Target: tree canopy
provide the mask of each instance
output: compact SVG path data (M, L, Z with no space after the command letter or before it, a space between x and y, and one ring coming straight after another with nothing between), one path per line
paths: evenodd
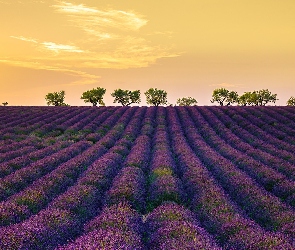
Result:
M267 89L262 89L262 90L250 92L246 92L242 95L239 98L239 104L243 106L249 105L256 106L264 106L268 103L271 102L275 103L277 99L277 94L273 94Z
M191 97L185 97L177 99L177 104L180 106L189 106L196 105L198 103L196 99Z
M228 106L234 103L237 103L238 101L239 96L238 96L237 92L233 91L230 91L224 88L218 88L220 89L215 89L213 92L211 101L212 103L217 102L218 102L220 106L228 105L226 106Z
M65 106L68 105L64 103L65 93L65 91L62 91L58 92L49 93L45 96L46 102L47 100L47 105L61 106Z
M128 106L132 104L133 103L140 103L141 99L140 98L140 90L138 90L132 91L128 90L117 89L110 95L115 98L114 101L115 104L117 102L122 104L122 106Z
M8 104L8 102L3 102L2 104L3 106L7 106Z
M252 101L253 97L252 92L244 92L244 94L240 96L238 101L239 105L244 106L248 105L252 105L253 103L253 99Z
M287 102L287 106L295 106L295 97L291 96L288 100Z
M261 89L263 90L255 91L253 93L253 99L254 105L259 106L264 106L268 103L271 102L275 103L277 99L277 94L273 94L267 89Z
M165 105L167 104L167 92L163 90L159 90L156 88L151 88L145 92L147 104L154 105L154 106Z
M103 97L106 91L106 89L99 87L98 87L95 89L89 90L83 93L81 97L81 99L83 99L85 103L90 102L88 103L92 103L93 106L97 106L97 104L104 106L105 106L105 103L103 101Z

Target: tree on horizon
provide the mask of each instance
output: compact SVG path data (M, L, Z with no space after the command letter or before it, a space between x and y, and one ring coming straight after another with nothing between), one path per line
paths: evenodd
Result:
M288 100L287 102L287 106L295 106L295 97L291 96Z
M159 90L156 88L151 88L145 92L147 104L154 105L154 106L165 105L167 104L167 92L163 90Z
M139 103L141 102L140 95L140 90L138 90L132 91L128 90L117 89L110 95L115 98L113 102L114 103L116 103L117 102L122 104L122 106L128 106L134 103Z
M177 104L180 106L188 106L197 105L197 103L198 103L196 99L191 97L184 97L182 98L178 98L177 100Z
M81 99L83 99L85 103L89 102L92 103L93 106L97 106L97 104L102 105L100 106L105 106L105 103L103 101L103 97L106 91L106 89L99 87L95 88L82 93Z
M46 102L47 100L47 105L50 106L48 105L59 106L64 106L68 105L64 103L65 95L65 90L64 92L63 90L58 92L48 93L45 97Z
M212 96L211 103L218 102L220 106L225 106L223 105L229 106L234 103L238 103L238 99L239 97L236 91L230 91L224 88L214 89Z

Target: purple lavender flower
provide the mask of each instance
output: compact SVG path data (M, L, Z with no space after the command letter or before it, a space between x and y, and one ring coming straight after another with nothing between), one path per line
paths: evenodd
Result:
M150 232L148 244L149 249L208 249L221 249L208 234L205 230L198 226L196 222L192 213L188 210L183 207L178 205L174 203L167 203L158 207L147 216L146 221L147 227Z
M72 214L65 210L55 209L48 209L43 211L38 214L33 216L29 219L21 223L1 228L0 235L0 249L51 249L60 244L65 243L66 239L70 238L75 236L79 230L79 225L76 219Z

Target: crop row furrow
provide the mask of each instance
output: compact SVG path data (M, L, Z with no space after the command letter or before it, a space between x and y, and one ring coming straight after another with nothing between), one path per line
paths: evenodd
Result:
M1 140L0 143L0 153L6 153L12 151L14 151L27 146L33 146L37 147L36 142L36 141L31 138L26 138L25 140L19 141L15 141L10 139L8 140ZM40 143L39 141L38 143Z
M235 138L237 138L234 144L236 148L248 153L252 156L258 160L262 161L267 164L268 161L272 166L274 163L274 157L281 159L276 159L276 161L280 160L281 164L277 164L273 166L281 167L283 171L284 166L286 166L286 170L288 171L287 165L290 169L294 168L289 164L295 164L295 158L294 153L295 147L288 147L288 151L282 148L285 146L281 146L282 142L278 142L277 139L273 141L270 135L267 138L267 142L259 137L261 136L255 136L246 130L242 128L237 124L233 125L235 122L228 116L219 110L210 109L206 114L212 112L211 117L216 116L219 121L220 126L216 124L207 119L211 124L219 135L224 136L219 130L219 126L224 127L228 127L227 133L232 133ZM293 171L284 172L290 175ZM238 139L240 142L236 143Z
M294 237L295 233L294 227L295 217L294 211L283 203L276 197L268 192L260 186L245 173L237 168L232 162L223 157L206 143L204 139L196 130L190 129L187 133L190 142L196 153L206 165L210 171L228 193L232 199L234 199L247 214L250 217L254 219L261 225L269 230L276 231L280 231L288 234ZM196 123L196 129L198 126Z
M168 202L156 207L153 211L146 215L145 228L147 228L148 236L148 240L147 244L149 249L186 249L222 250L218 246L216 242L204 229L200 227L193 213L184 207L174 202Z
M42 115L38 115L36 114L34 118L28 121L26 117L22 120L11 126L7 128L6 132L7 132L4 136L9 138L9 137L21 139L26 138L27 134L28 135L32 137L37 137L37 138L43 135L41 132L43 128L53 129L55 125L53 118L53 117L56 119L60 118L61 119L65 119L65 117L71 117L71 114L78 111L75 111L67 112L67 110L64 110L59 113L55 112L56 113L51 113L44 112L44 114ZM13 132L11 129L9 128L13 128Z
M0 249L64 250L79 249L209 249L244 250L295 249L295 173L294 109L275 107L272 111L265 107L86 107L6 107L5 112L0 112L0 175Z
M17 125L25 123L27 124L30 123L31 120L35 121L36 119L40 114L39 115L39 110L43 108L38 109L31 107L34 109L29 109L18 107L6 107L9 109L6 109L6 117L4 116L1 120L6 122L1 124L1 129L6 128L10 128ZM42 112L41 116L46 117L48 117L49 114L43 113Z
M238 167L246 172L250 176L263 186L267 190L294 206L295 204L295 182L290 180L285 176L274 170L270 165L279 165L281 164L280 160L274 157L272 162L266 162L269 164L265 165L259 161L254 160L251 156L254 154L258 156L260 152L258 149L254 150L250 145L243 143L238 139L234 137L231 132L223 128L223 124L218 121L214 116L210 115L209 111L203 113L200 108L198 113L195 109L190 111L195 120L202 124L202 126L200 130L203 135L205 134L208 145L211 146L223 156L228 159ZM209 124L214 126L218 126L220 136L218 136ZM203 117L207 117L206 121ZM262 154L261 158L263 158Z
M85 171L81 172L75 186L70 187L65 193L58 196L50 203L46 209L41 210L36 216L38 217L38 214L42 214L43 210L48 210L52 211L59 210L68 212L72 215L74 215L74 221L76 221L76 226L81 227L81 223L86 220L94 214L98 203L102 204L102 196L100 195L109 185L111 181L111 175L117 172L120 168L118 162L123 156L117 150L125 146L128 152L127 148L130 144L124 139L116 141L122 145L116 145L110 149L108 154L112 156L117 156L118 160L115 160L113 166L103 164L103 159L108 160L102 156L95 162ZM27 244L29 245L30 249L40 249L35 247L36 243L51 249L58 244L64 243L67 239L71 238L78 234L79 230L73 230L73 235L67 235L61 238L54 236L55 240L54 243L51 238L48 242L43 237L45 232L41 232L41 234L33 229L29 232L35 235L35 239L28 243L26 236L22 236L18 244L18 247L22 247ZM22 223L9 226L4 228L3 232L0 238L7 242L7 238L12 238L21 233L17 230L19 224L20 226L27 221L22 222ZM126 126L126 132L135 137L137 136L138 127L139 127L143 110L137 110L139 114L134 116L134 121L132 125L133 129L133 133ZM129 119L125 113L121 118L120 121L126 123L133 120L129 117L132 116L135 110L131 109L127 110ZM10 232L11 227L15 228L13 235L7 234L5 232ZM70 171L67 168L63 173L67 175ZM93 146L93 151L99 150ZM90 154L86 159L92 158ZM105 176L97 174L98 171ZM96 143L97 147L103 147ZM102 165L97 164L100 161ZM97 186L101 186L100 190ZM95 201L92 199L98 199Z
M44 135L48 136L50 135L57 136L61 134L70 126L84 118L85 118L88 112L87 109L79 108L81 109L77 109L70 113L66 113L62 115L58 115L53 121L48 120L48 123L46 119L43 121L41 126L37 129L32 132L34 134L38 136L44 136Z
M61 164L71 159L79 154L91 145L89 142L81 141L70 145L70 146L40 160L35 162L12 173L0 179L0 200L3 200L14 194L15 194L31 184L32 183L39 178L45 175L51 171L55 169Z
M264 144L272 145L274 147L281 150L285 150L292 154L295 150L295 146L285 141L279 139L271 134L266 132L262 129L252 124L252 121L240 115L240 112L237 110L226 110L228 111L216 109L216 107L212 107L211 111L221 119L227 119L226 125L231 126L231 130L238 136L247 142L258 147L261 142L262 146L261 144L262 148ZM241 136L239 133L241 130Z
M277 126L279 123L283 123L284 127L287 127L287 129L292 131L293 135L295 135L295 131L294 122L295 116L291 114L286 110L285 110L280 107L277 106L273 108L265 107L264 106L261 110L262 112L275 119L276 119L276 122L272 124Z
M279 142L281 141L285 144L290 145L288 146L293 147L295 146L295 142L292 138L294 136L290 136L281 130L280 127L284 125L280 121L280 126L275 126L275 121L271 120L270 121L261 113L259 113L255 115L256 110L250 107L248 108L250 109L238 109L240 107L236 107L237 109L233 109L223 110L226 112L237 112L239 115L243 117L245 122L250 122L249 129L250 127L250 132L254 134L259 136L262 133L266 136L270 137ZM251 113L253 112L254 114Z
M105 192L112 183L112 179L116 176L120 176L120 170L122 167L122 162L126 155L128 156L129 148L132 144L132 140L129 138L136 138L139 131L140 126L145 110L143 109L137 109L137 111L130 120L121 139L117 140L115 145L104 155L102 156L89 167L77 181L77 184L68 189L65 193L56 198L48 207L58 208L66 210L69 210L76 215L81 224L83 223L97 213L99 208L105 203ZM116 177L113 183L116 183ZM128 139L125 138L128 134Z
M61 156L48 164L55 164L54 169L44 162L44 165L36 167L36 169L31 168L28 176L22 175L19 181L16 177L14 180L5 178L3 179L8 181L1 184L2 197L3 196L14 194L0 204L0 211L1 225L6 225L18 222L37 212L42 207L46 204L51 197L62 190L66 186L70 184L71 180L70 178L66 179L66 173L61 173L63 169L67 170L71 166L75 168L75 161L79 155L77 155L90 147L90 144L82 141L67 148L67 150L58 152L64 157L63 160L67 159L68 161L64 163L61 162ZM41 177L42 170L43 171L49 172ZM16 190L17 189L25 188L21 191Z
M178 177L178 170L171 151L168 134L166 130L167 125L166 122L166 110L162 107L158 107L156 117L156 125L154 137L152 143L152 156L151 158L148 176L149 190L149 194L147 200L147 212L152 210L166 201L173 201L177 203L182 203L185 199L185 193L184 193L181 181Z
M50 156L44 158L29 165L6 176L2 179L0 179L0 199L2 200L26 187L30 184L35 180L40 177L55 169L59 165L64 162L70 159L79 153L80 153L79 145L82 143L84 148L81 148L82 152L85 148L85 144L90 145L88 142L80 142L58 152ZM101 143L105 146L109 144L112 145L115 141L118 135L122 129L122 124L118 123L114 130L109 135L102 138ZM127 109L118 109L115 113L102 123L102 125L113 126L119 118ZM121 119L126 119L126 117L122 116Z
M295 136L295 130L294 126L288 126L289 122L290 122L286 117L282 116L278 113L275 112L276 108L276 107L272 109L271 107L263 107L260 109L256 109L252 107L251 114L254 116L260 118L256 121L259 122L261 119L265 124L266 125L261 125L263 124L259 123L258 124L271 133L276 130L279 130L275 132L282 132L288 137L290 136L293 137ZM279 129L278 127L278 123L280 123ZM279 136L281 135L278 133L278 137Z
M81 141L79 143L90 148L73 158L73 152L70 151L63 155L70 157L71 159L65 163L58 166L50 172L37 180L34 177L35 182L22 191L10 197L6 202L0 203L4 210L2 216L4 225L16 222L25 218L29 215L38 211L43 207L55 196L67 188L78 175L85 170L91 161L102 155L105 150L104 146L101 144L97 144L91 147L89 143ZM121 123L119 128L115 126L113 128L104 138L104 142L108 143L111 147L122 132ZM126 122L132 116L134 109L130 110L123 109L126 111L119 121ZM3 192L11 191L11 189L16 187L16 185L11 185L11 182L7 182ZM48 165L40 170L48 169ZM16 210L14 208L20 205L20 208ZM28 176L32 178L32 174ZM31 171L31 174L36 172ZM49 183L48 185L44 184Z
M43 158L57 152L63 148L70 146L72 143L65 141L59 141L51 145L38 150L36 150L26 155L20 156L13 159L12 160L1 163L0 164L0 178L2 178L7 175L8 175L17 170L20 169L25 166L42 159Z
M153 126L151 119L154 115L153 109L149 109L144 118L139 115L136 123L131 124L126 127L125 134L122 141L125 139L125 143L132 142L132 148L126 152L122 152L122 147L119 152L124 155L125 161L119 164L113 161L114 157L104 160L100 160L86 171L85 176L77 182L88 185L95 185L100 191L100 197L105 197L102 203L105 204L103 211L96 217L84 226L84 234L77 238L74 242L59 248L60 249L74 249L78 247L79 249L96 248L100 249L103 245L110 248L123 249L128 246L126 249L143 249L141 238L142 230L142 221L140 215L133 209L142 210L144 205L144 196L145 192L144 181L144 170L146 170L149 159L149 154L150 148L148 147ZM136 224L131 223L135 214L137 216ZM137 230L140 226L140 233L134 234L133 227ZM136 237L136 244L133 246L133 237ZM119 147L112 151L118 152ZM110 185L108 192L104 193Z
M59 109L53 108L55 109L48 109L48 107L43 107L39 109L41 110L36 110L36 112L31 112L33 113L29 115L25 114L20 116L18 115L14 116L18 118L16 118L10 123L8 123L6 128L8 133L9 132L15 132L10 130L15 127L19 128L28 129L28 132L32 132L36 127L37 124L39 127L43 125L54 123L57 119L63 119L66 117L71 117L72 114L78 112L77 110Z
M136 134L130 132L127 138L131 138L134 142L130 151L122 165L122 167L113 180L110 188L106 194L106 206L110 206L114 204L118 204L122 202L127 202L134 208L139 211L143 211L145 203L144 199L145 189L145 178L143 170L145 164L144 160L148 160L149 154L145 155L143 154L148 153L146 150L142 151L138 151L142 149L144 145L148 144L149 140L150 140L148 136L142 134L145 119L141 119L137 121L137 125L130 126L130 129L134 128L141 128L139 131L138 129ZM140 131L141 135L138 135Z
M85 233L79 237L73 242L66 245L56 248L56 250L70 250L79 249L83 250L94 249L110 249L139 250L144 249L144 247L141 236L142 230L142 222L140 214L135 210L131 208L130 204L126 203L119 203L103 209L100 215L88 223L85 227Z
M146 244L148 249L222 249L217 246L215 241L204 229L200 227L194 215L187 209L179 204L188 204L188 197L181 178L182 173L179 167L172 149L170 137L168 132L169 116L166 109L159 107L157 111L155 133L152 145L152 156L150 164L149 176L149 194L147 198L147 210L149 213L144 216L144 220Z
M286 106L287 107L277 107L276 112L277 112L283 116L284 117L288 119L289 119L290 122L289 127L290 125L293 129L294 128L294 124L293 122L295 119L294 107L290 107Z
M19 156L20 155L22 155L27 154L32 152L37 149L36 148L32 146L25 146L27 147L23 147L19 149L12 151L1 154L0 159L0 163L11 160Z
M180 108L176 111L171 109L169 114L171 118L170 127L170 133L172 136L172 146L177 155L184 174L183 179L186 185L186 190L190 191L192 211L196 213L202 225L220 241L226 249L270 249L274 248L289 249L293 249L285 237L277 233L268 233L252 220L248 219L240 209L230 200L228 194L224 191L228 188L223 188L217 183L215 178L203 163L198 157L199 153L195 154L188 142L192 140L199 140L199 138L190 138L189 134L196 134L196 128L185 108ZM205 150L204 154L208 155L212 152Z

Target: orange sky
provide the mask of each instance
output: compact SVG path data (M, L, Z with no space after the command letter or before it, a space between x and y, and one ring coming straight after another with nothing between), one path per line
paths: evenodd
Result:
M7 101L11 105L46 105L44 96L49 92L65 90L66 94L65 102L71 105L85 105L80 98L83 91L98 87L106 88L107 92L104 98L106 105L113 105L113 99L109 93L118 88L133 90L140 89L142 94L142 101L141 105L145 105L144 93L150 86L168 91L168 101L174 105L178 97L191 96L197 99L200 105L211 105L210 100L214 88L224 87L239 93L267 88L278 95L277 105L285 105L287 100L291 95L295 96L295 0L289 0L221 0L159 0L140 1L136 0L78 0L67 1L51 0L0 0L0 103Z

